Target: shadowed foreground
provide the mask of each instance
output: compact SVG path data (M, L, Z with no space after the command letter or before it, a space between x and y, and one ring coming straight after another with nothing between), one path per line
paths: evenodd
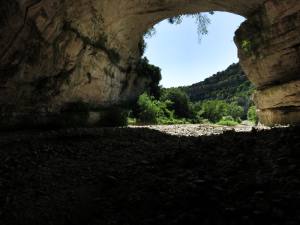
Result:
M78 129L55 131L0 134L0 224L40 225L84 225L182 225L201 224L206 225L225 224L236 225L276 224L296 225L300 223L300 128L285 128L245 133L237 133L230 131L218 136L188 137L172 136L148 129L110 128L105 129Z

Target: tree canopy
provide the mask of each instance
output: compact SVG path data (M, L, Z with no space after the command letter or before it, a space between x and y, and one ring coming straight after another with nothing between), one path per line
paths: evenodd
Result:
M202 36L207 34L208 32L207 26L211 23L211 21L207 15L203 13L195 13L193 14L179 15L168 19L169 23L177 25L182 23L184 17L191 17L195 19L195 22L197 26L197 29L198 39L200 43L202 39ZM141 55L143 55L146 47L147 46L145 40L143 39L148 38L150 38L156 34L156 30L153 25L153 27L149 28L147 32L144 35L144 37L139 44ZM209 14L213 14L213 12L209 12Z

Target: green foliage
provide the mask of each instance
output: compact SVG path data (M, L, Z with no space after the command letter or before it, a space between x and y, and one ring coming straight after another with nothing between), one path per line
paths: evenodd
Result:
M251 46L251 42L248 40L243 40L241 46L241 47L243 50L245 52L249 54L251 51L252 47Z
M252 108L247 112L252 103L250 97L254 91L254 87L246 77L238 64L231 65L228 69L213 76L200 83L187 87L161 89L158 84L161 77L160 72L155 66L149 65L147 58L143 58L137 68L140 76L153 76L155 85L158 91L147 91L148 94L143 94L139 100L136 109L133 110L133 116L137 118L138 122L147 123L172 124L193 123L218 123L226 125L235 125L241 122L245 119L250 116L252 121L257 121L257 117Z
M153 27L151 27L151 28L147 30L147 31L144 35L145 38L149 38L153 37L156 33L156 29Z
M159 83L162 78L161 74L161 70L160 68L153 65L149 64L149 60L145 57L143 57L139 62L136 67L136 71L138 75L138 76L142 76L145 77L151 81L147 90L151 96L153 96L157 99L159 98L160 94L160 90Z
M229 117L224 117L216 124L226 126L235 126L239 124L238 122L234 121L232 117L231 118Z
M157 119L159 115L160 111L160 109L156 103L153 98L152 98L147 94L145 93L141 95L138 100L138 104L140 112L138 115L138 120L143 123L152 123L156 124L157 123Z
M127 120L127 124L130 125L136 125L137 123L137 119L136 118L128 117Z
M177 89L168 89L163 91L163 94L160 100L156 100L153 96L149 96L146 92L139 97L138 103L139 111L137 115L137 122L145 124L175 124L198 123L209 123L207 122L218 123L216 122L224 123L232 125L233 124L235 125L241 122L240 117L243 113L243 108L239 106L235 103L227 103L222 100L209 100L201 102L195 103L191 103L186 96L186 95ZM176 113L176 106L175 102L179 102L181 106L188 111L183 111L189 116L178 116Z
M243 115L244 113L244 111L243 107L239 106L235 101L234 103L230 103L228 106L227 113L228 115L232 116L233 119L236 120L240 119Z
M201 41L202 36L207 34L208 32L207 27L210 23L211 22L207 15L206 15L202 13L196 13L192 14L184 15L180 15L173 17L169 18L168 21L172 24L181 24L183 20L183 17L191 17L195 19L197 25L197 29L198 37L199 41ZM213 14L213 12L210 12L210 14Z
M185 91L193 102L201 101L206 100L212 100L216 99L220 100L224 100L228 102L236 101L236 98L243 97L249 98L252 94L254 90L254 86L250 82L241 68L239 64L233 64L228 67L225 71L219 72L201 82L191 85L192 86L181 87L181 89Z
M163 101L168 101L173 104L171 104L169 105L169 109L172 110L174 110L175 115L180 118L189 118L191 115L190 102L188 97L186 93L183 91L179 89L175 88L171 88L169 89L165 89L162 91L162 95L160 99Z
M247 116L248 120L251 121L256 124L258 123L258 117L256 112L256 108L255 106L251 106L248 111Z
M188 123L192 122L185 118L175 118L174 113L175 112L171 109L174 103L168 99L164 101L156 100L153 96L149 96L146 92L139 97L138 102L139 111L137 115L137 123L148 124L181 124Z
M141 58L143 56L147 47L147 45L144 39L140 39L142 40L138 43L138 47Z
M229 103L235 102L243 108L243 114L240 119L247 119L247 112L249 107L252 103L250 98L253 93L255 88L247 78L241 68L239 64L233 64L224 71L218 73L208 78L201 82L188 86L179 88L187 93L192 102L201 102L207 100L223 100Z
M201 41L203 35L206 35L208 32L207 27L211 22L211 21L208 16L202 13L192 13L194 14L179 15L168 19L169 23L178 25L182 23L184 17L191 17L195 19L195 22L197 26L197 30L199 42ZM153 37L156 33L156 31L154 27L152 27L144 34L144 38L149 38ZM213 15L214 14L213 12L209 12L209 14Z
M221 100L207 100L202 103L201 115L205 118L214 123L218 122L222 117L228 115L228 106L226 102Z

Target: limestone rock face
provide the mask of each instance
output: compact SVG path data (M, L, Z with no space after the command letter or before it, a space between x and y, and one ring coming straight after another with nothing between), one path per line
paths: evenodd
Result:
M256 91L254 95L254 100L256 104L256 106L260 109L280 108L285 107L300 107L300 80L296 80L298 81L293 81L279 85L272 86L268 88Z
M130 55L127 48L121 56L122 47L126 46L126 42L121 46L116 36L120 29L111 31L109 23L118 23L119 15L110 10L112 16L104 19L106 10L113 5L106 1L66 0L68 1L56 0L23 1L13 0L11 1L1 1L0 35L0 107L1 119L7 121L8 118L24 120L23 116L29 115L42 116L42 117L54 114L60 114L62 107L67 104L77 102L87 104L97 108L119 104L136 96L142 91L149 81L144 78L138 78L134 71L135 62L140 58L137 54Z
M212 1L204 0L96 0L9 0L0 2L0 107L1 119L0 123L9 121L12 125L28 118L40 118L37 123L47 120L61 114L68 105L75 103L88 105L90 111L120 104L136 98L151 81L149 78L139 77L135 71L136 66L140 59L141 55L140 43L145 32L152 26L163 19L181 14L210 11L227 11L242 15L248 19L238 31L236 40L242 65L252 82L256 84L259 90L257 98L263 100L257 102L259 108L272 112L278 103L282 107L298 106L298 96L297 87L289 82L299 79L299 21L300 5L298 0L270 0L266 1L256 0L216 0ZM297 94L285 103L280 99L287 94ZM266 100L272 91L276 91L276 96ZM288 82L290 86L276 87ZM268 121L277 122L277 117L272 121L268 115ZM261 116L262 122L267 117ZM273 88L268 93L267 88ZM75 107L73 111L80 110ZM291 85L293 90L288 90Z
M235 40L239 50L239 56L241 64L249 79L256 85L258 90L255 94L254 99L259 110L260 120L267 125L282 124L288 123L295 124L299 124L300 88L300 2L297 0L289 0L285 1L275 0L270 0L265 2L264 6L260 8L260 11L249 17L247 21L243 24L236 33Z

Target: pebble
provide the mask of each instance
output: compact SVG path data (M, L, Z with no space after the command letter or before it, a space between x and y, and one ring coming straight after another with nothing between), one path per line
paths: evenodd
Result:
M147 128L160 131L161 132L172 135L179 136L197 137L202 136L219 135L224 133L225 132L251 132L253 129L258 130L269 129L268 127L262 126L257 127L246 125L238 125L233 127L229 126L225 126L209 124L183 124L181 125L159 125L137 126L131 126L129 127L136 128Z

